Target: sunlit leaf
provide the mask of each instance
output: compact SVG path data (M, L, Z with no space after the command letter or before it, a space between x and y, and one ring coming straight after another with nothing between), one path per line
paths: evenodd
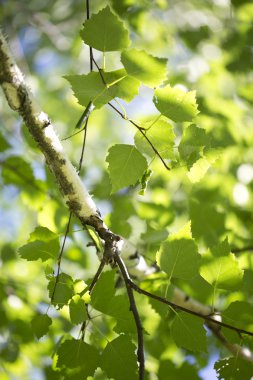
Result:
M200 273L203 278L210 284L215 288L222 289L233 290L237 290L242 283L243 271L240 269L239 264L234 254L230 253L225 256L217 257L212 256L210 252L202 256L202 263L200 269Z
M86 75L72 75L64 76L70 83L75 96L80 104L86 107L92 102L95 108L100 108L114 98L118 97L128 102L132 100L138 93L140 82L134 78L129 77L124 69L120 69L112 72L105 72L101 71L101 74L97 72L92 72ZM101 77L102 74L103 80Z
M153 124L149 127L147 124L147 129L143 130L144 133L148 138L157 150L161 156L165 159L174 158L174 153L173 149L175 136L172 126L166 121L162 120L159 120ZM137 131L135 135L135 144L139 151L148 155L153 158L156 154L150 144L140 131Z
M194 125L191 125L186 128L185 127L184 133L179 145L178 150L182 159L186 162L189 167L200 158L203 151L203 149L208 142L208 141L205 130Z
M170 235L167 240L163 242L159 251L157 254L157 261L161 269L169 275L169 277L173 277L185 279L190 279L198 274L199 263L200 257L198 254L197 247L189 232L188 225L177 233Z
M115 192L123 188L131 185L135 185L142 176L144 172L147 168L147 162L144 156L132 145L117 144L110 148L106 160L109 165L108 167L110 178L112 185L112 192Z
M41 227L36 227L34 231L30 235L30 239L29 237L28 243L19 248L19 253L21 257L29 261L40 260L45 261L49 259L55 259L59 256L60 245L58 236L47 228L39 226Z
M153 87L157 86L163 82L166 78L167 74L167 69L166 67L167 63L167 59L159 58L153 56L148 54L144 50L130 49L122 52L121 56L121 60L128 74L136 78L148 86Z
M195 91L185 92L178 88L173 88L168 85L167 87L161 88L156 89L155 91L153 100L156 107L159 111L163 115L176 122L192 121L194 117L198 114Z
M109 6L107 6L99 12L97 14L93 14L91 18L84 23L84 27L81 31L81 36L84 42L92 47L96 49L104 52L109 51L113 51L122 50L127 47L130 43L128 30L125 28L124 24L115 13L112 12Z

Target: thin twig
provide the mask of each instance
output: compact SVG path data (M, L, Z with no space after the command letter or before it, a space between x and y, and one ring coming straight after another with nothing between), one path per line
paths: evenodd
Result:
M166 163L160 154L151 141L140 126L135 122L131 119L125 117L125 115L109 102L108 101L108 105L116 111L123 119L128 121L137 128L149 144L155 153L159 158L167 170L171 170L171 169Z
M115 261L118 266L124 281L128 295L130 306L130 310L132 311L134 318L136 326L138 340L137 359L138 357L139 367L139 380L143 380L144 378L145 364L144 351L143 330L141 321L135 301L134 295L133 293L131 284L132 282L124 262L120 256L116 254L115 259Z
M90 294L95 286L104 268L105 264L105 261L102 257L102 259L99 266L97 271L94 276L91 283L90 282L89 288L88 290ZM85 330L87 326L87 322L86 320L82 323L80 331L81 333L81 339L83 340L84 338ZM88 308L88 304L86 304L86 308L88 319L89 321L91 318L89 314Z
M171 170L171 169L166 163L160 154L151 141L140 126L135 122L131 119L127 117L113 105L109 102L108 101L108 105L112 108L113 108L115 112L116 112L125 120L126 120L136 127L140 132L149 144L155 153L159 158L167 170ZM103 82L106 87L107 85L107 84L102 73L102 71L98 65L96 61L93 57L93 61L98 70L98 71Z
M51 298L51 302L53 305L54 297L55 293L57 284L59 279L61 263L63 253L65 246L66 241L68 233L69 233L70 226L72 215L71 211L69 214L69 217L65 232L62 245L61 248L58 258L57 263L57 272L55 280L55 282Z
M239 248L232 248L231 251L233 253L239 253L247 251L252 251L253 249L253 245L248 245L250 246L247 246Z
M89 51L90 67L90 71L93 71L93 54L92 47L89 46ZM90 7L89 0L86 0L86 19L89 20L90 18Z
M229 329L235 331L239 333L248 335L253 336L253 332L248 331L240 328L235 327L229 324L219 321L215 319L210 315L205 315L178 305L164 298L154 294L150 293L136 285L131 279L128 279L128 284L129 282L130 287L139 293L147 296L167 305L175 309L177 309L196 316L210 322Z

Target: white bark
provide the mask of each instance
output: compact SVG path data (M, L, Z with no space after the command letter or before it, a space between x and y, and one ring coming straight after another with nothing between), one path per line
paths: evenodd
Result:
M64 150L47 115L43 112L38 110L26 85L22 74L13 59L3 34L0 31L0 82L11 110L12 109L19 112L23 119L30 133L40 148L46 159L47 163L55 177L60 190L68 207L72 211L82 224L90 224L95 228L99 235L105 242L105 254L108 250L108 259L113 252L121 253L131 273L139 278L143 278L154 271L154 268L148 266L143 257L138 255L134 246L130 243L109 231L98 213L95 203L82 182L76 170L64 153ZM172 302L179 305L204 315L209 315L212 309L190 298L183 292L176 288L173 297ZM215 324L209 324L210 328L227 349L233 353L253 362L253 354L246 348L227 342Z

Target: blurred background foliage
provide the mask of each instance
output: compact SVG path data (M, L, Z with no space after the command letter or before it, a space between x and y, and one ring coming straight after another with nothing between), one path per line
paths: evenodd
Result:
M105 159L109 147L116 143L133 143L135 131L129 123L121 119L107 106L93 112L89 121L84 160L81 176L91 192L109 227L136 244L149 263L153 263L160 241L191 219L193 234L202 253L227 237L232 248L253 247L253 130L252 125L253 79L253 1L233 0L193 0L189 1L149 0L92 0L91 5L92 14L109 3L129 27L134 47L144 49L155 56L168 58L168 83L180 85L190 90L196 90L200 113L197 118L197 125L205 129L211 139L214 151L219 153L213 165L198 183L192 183L188 177L186 164L172 163L173 169L168 173L157 158L152 164L153 173L144 196L137 185L112 195ZM18 256L17 249L26 242L30 232L38 225L46 226L63 237L68 218L68 212L39 151L31 140L17 115L10 111L2 95L0 101L0 181L1 191L0 238L1 260L0 295L0 353L2 360L0 367L0 379L60 379L59 374L51 369L51 356L63 333L77 334L70 323L67 310L51 311L53 325L48 336L37 342L31 331L30 320L36 311L45 312L49 302L46 286L45 265L39 262L27 262ZM63 75L89 73L89 51L80 38L79 31L86 17L85 1L81 0L35 1L2 0L0 4L0 22L19 66L22 70L38 104L49 115L61 139L71 135L82 111ZM209 337L209 354L199 354L193 358L190 353L179 350L166 332L170 323L168 313L163 307L138 298L145 329L150 334L145 336L147 355L147 368L150 373L159 372L159 379L165 379L172 362L180 369L181 378L216 378L210 367L220 351L224 354L213 338ZM72 222L61 269L76 279L88 280L98 265L94 249L86 246L89 240L76 221ZM251 248L238 254L240 265L245 271L243 287L234 293L219 292L215 306L222 309L235 300L252 301L253 263ZM140 121L153 117L157 112L151 101L153 90L143 86L138 96L129 104L123 103L128 116ZM185 283L177 282L190 295L207 304L211 302L212 289L201 277ZM106 340L104 336L112 336L112 320L102 316L96 320L96 328L89 332L91 340L99 347L104 347ZM79 161L83 136L79 134L63 142L66 152L77 167ZM117 53L107 53L107 70L117 69L120 63ZM182 136L182 124L173 123L176 139L175 152ZM144 286L161 289L164 283L161 275ZM93 51L98 64L103 65L100 52ZM95 379L105 379L104 374L97 372ZM161 358L166 361L158 366Z

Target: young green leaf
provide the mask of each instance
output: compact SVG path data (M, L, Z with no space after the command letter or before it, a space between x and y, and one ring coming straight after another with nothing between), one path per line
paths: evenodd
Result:
M144 173L142 177L140 182L141 184L141 190L139 192L140 195L144 195L147 188L147 186L152 174L152 170L148 169L144 172Z
M155 90L153 101L156 107L159 111L163 115L167 117L176 122L192 121L192 119L198 114L195 91L185 92L178 88L173 88L169 85L163 88L159 88Z
M173 150L175 135L173 131L173 127L165 120L159 120L149 127L144 132L148 138L155 147L161 156L165 159L170 159L174 157L174 153ZM154 151L148 142L140 131L137 131L134 138L135 144L139 151L146 154L151 157L154 157L156 153Z
M142 176L144 172L147 168L147 162L144 156L132 145L116 144L109 149L108 154L106 160L109 165L108 167L110 178L112 185L112 192L115 192L123 188L131 185L135 185Z
M64 77L70 84L76 98L81 105L87 108L90 103L96 108L100 108L111 100L116 97L120 98L128 102L132 100L138 93L140 82L134 78L128 76L124 69L120 69L112 72L105 72L101 71L101 75L97 72L92 72L86 75L69 75ZM103 75L105 83L104 83L100 76Z
M136 78L144 84L148 86L153 87L160 85L166 78L167 74L167 59L159 58L153 56L148 54L144 50L130 49L122 52L121 57L121 61L125 68L128 74Z
M52 323L52 319L46 314L44 315L38 315L34 316L31 322L31 324L33 332L39 340L42 336L46 335L49 329L49 327Z
M203 326L203 321L196 317L191 315L184 312L179 312L176 316L172 324L171 329L171 334L173 339L178 347L182 347L191 351L196 352L206 352L206 334L205 330Z
M193 165L187 174L187 175L189 179L192 183L196 183L200 181L204 176L208 170L210 168L211 164L207 159L208 158L205 157L201 158L193 164Z
M203 278L210 284L215 288L221 289L232 290L236 290L242 285L243 272L240 268L237 260L234 254L230 253L226 256L217 257L213 257L211 253L209 252L202 256L202 262L200 269L200 273Z
M198 254L197 246L191 236L190 230L190 225L188 224L181 230L177 233L170 235L167 240L163 242L157 254L157 262L161 269L165 272L171 277L179 278L183 279L188 280L192 278L198 274L199 263L200 257Z
M58 308L61 308L68 303L68 301L72 298L74 290L73 281L72 277L64 273L61 273L58 278L58 282L56 284L56 277L54 277L50 280L48 284L49 296L52 300L52 295L53 297L52 303L58 306ZM54 290L54 294L53 293Z
M49 259L55 259L59 256L60 245L58 236L47 228L39 226L35 228L35 230L31 233L29 238L28 243L19 248L19 253L21 257L29 261L33 261L41 259L43 262Z
M116 97L122 99L127 102L130 102L138 93L140 85L140 81L128 75L124 68L119 70L108 72L103 72L103 76L105 81L109 86L108 91L112 98Z
M71 321L73 324L77 324L81 323L87 319L87 313L84 300L77 295L71 299L71 300L69 304L69 312Z
M83 40L86 44L94 48L103 52L110 51L119 51L124 49L128 47L130 43L128 30L125 28L124 24L114 12L112 12L109 6L107 6L99 12L97 14L93 14L90 19L85 22L83 28L80 33Z
M204 147L208 144L208 139L205 130L194 125L189 125L184 131L183 136L179 145L178 150L181 157L187 164L188 167L191 167L201 156L203 152Z
M105 349L102 354L100 367L106 372L108 378L112 378L116 380L137 380L137 360L135 354L136 347L134 345L128 337L121 334L119 337L108 343Z
M57 352L58 357L57 364L57 368L65 367L73 369L76 368L81 368L83 378L87 378L89 376L93 376L96 369L99 365L99 354L96 348L80 340L71 339L73 340L67 340L61 344Z
M252 379L253 369L253 365L252 363L238 357L232 357L224 359L217 361L214 365L214 369L216 370L217 374L219 380L250 380Z

